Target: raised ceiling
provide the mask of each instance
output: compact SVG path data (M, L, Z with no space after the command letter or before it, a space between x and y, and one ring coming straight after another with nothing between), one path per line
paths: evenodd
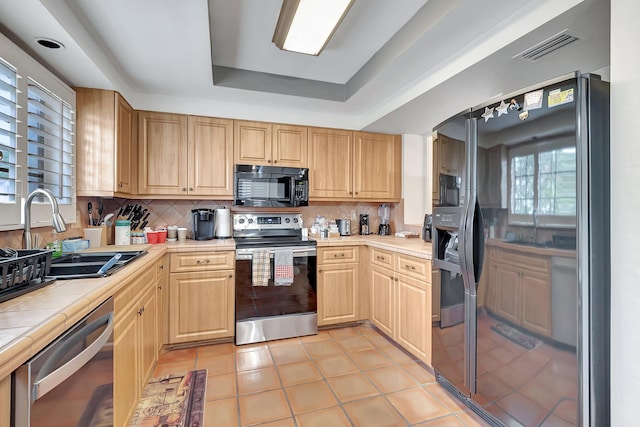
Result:
M0 4L0 28L71 85L119 90L136 108L143 109L400 133L425 133L440 120L487 97L576 69L589 71L608 66L608 1L602 0L401 0L357 0L321 56L313 57L279 50L271 41L281 0L198 0L180 1L158 0L3 0ZM580 40L533 63L511 57L566 28L580 34ZM66 45L63 51L48 51L34 43L37 36L53 37Z

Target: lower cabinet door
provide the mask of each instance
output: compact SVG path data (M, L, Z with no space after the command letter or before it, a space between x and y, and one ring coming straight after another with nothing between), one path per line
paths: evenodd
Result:
M358 264L333 264L329 265L323 265L318 267L318 326L357 321L359 319L358 296L358 282L359 278L358 271Z
M127 425L130 418L138 403L139 397L140 383L138 371L138 308L135 304L121 317L114 327L114 426L123 427Z
M396 341L406 349L416 356L428 363L427 356L430 352L431 341L430 337L431 331L431 316L427 317L431 303L431 285L421 281L401 275L397 275L398 281L396 336Z
M371 321L383 332L390 337L394 338L394 304L394 273L390 270L374 266L372 270L371 291Z
M139 304L138 319L138 334L140 349L140 363L141 375L140 373L141 388L144 389L146 382L150 376L157 360L158 352L157 298L156 293L156 285L152 284L143 295Z
M169 343L178 343L232 337L234 333L234 289L233 272L229 270L218 271L183 273L171 273L169 288Z

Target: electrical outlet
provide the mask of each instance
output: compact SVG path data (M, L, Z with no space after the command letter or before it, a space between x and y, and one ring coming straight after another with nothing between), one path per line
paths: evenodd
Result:
M351 218L352 220L356 220L357 219L357 215L356 210L351 210Z

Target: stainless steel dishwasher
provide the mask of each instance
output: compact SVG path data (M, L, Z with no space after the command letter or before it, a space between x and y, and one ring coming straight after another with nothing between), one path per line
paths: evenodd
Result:
M12 427L104 427L113 425L113 299L110 298L65 332L48 346L19 368L13 375L12 382L13 404Z
M578 301L577 262L576 258L554 256L552 259L552 269L551 280L552 338L556 341L575 347L577 345L578 317L577 307Z

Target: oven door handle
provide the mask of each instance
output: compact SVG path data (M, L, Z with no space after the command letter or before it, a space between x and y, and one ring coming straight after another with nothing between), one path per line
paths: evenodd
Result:
M32 402L34 402L48 393L80 369L87 363L105 346L112 334L114 325L114 312L109 312L81 329L68 338L59 348L54 351L44 364L40 372L33 385L33 391ZM51 371L57 364L68 352L72 348L87 338L94 332L105 325L106 327L99 337L78 354L59 368L51 372Z
M305 248L303 249L292 249L294 259L295 258L300 258L305 257L316 256L317 252L315 248ZM255 249L236 249L236 260L251 260L253 256ZM270 258L274 257L275 252L278 249L269 249L270 254Z

